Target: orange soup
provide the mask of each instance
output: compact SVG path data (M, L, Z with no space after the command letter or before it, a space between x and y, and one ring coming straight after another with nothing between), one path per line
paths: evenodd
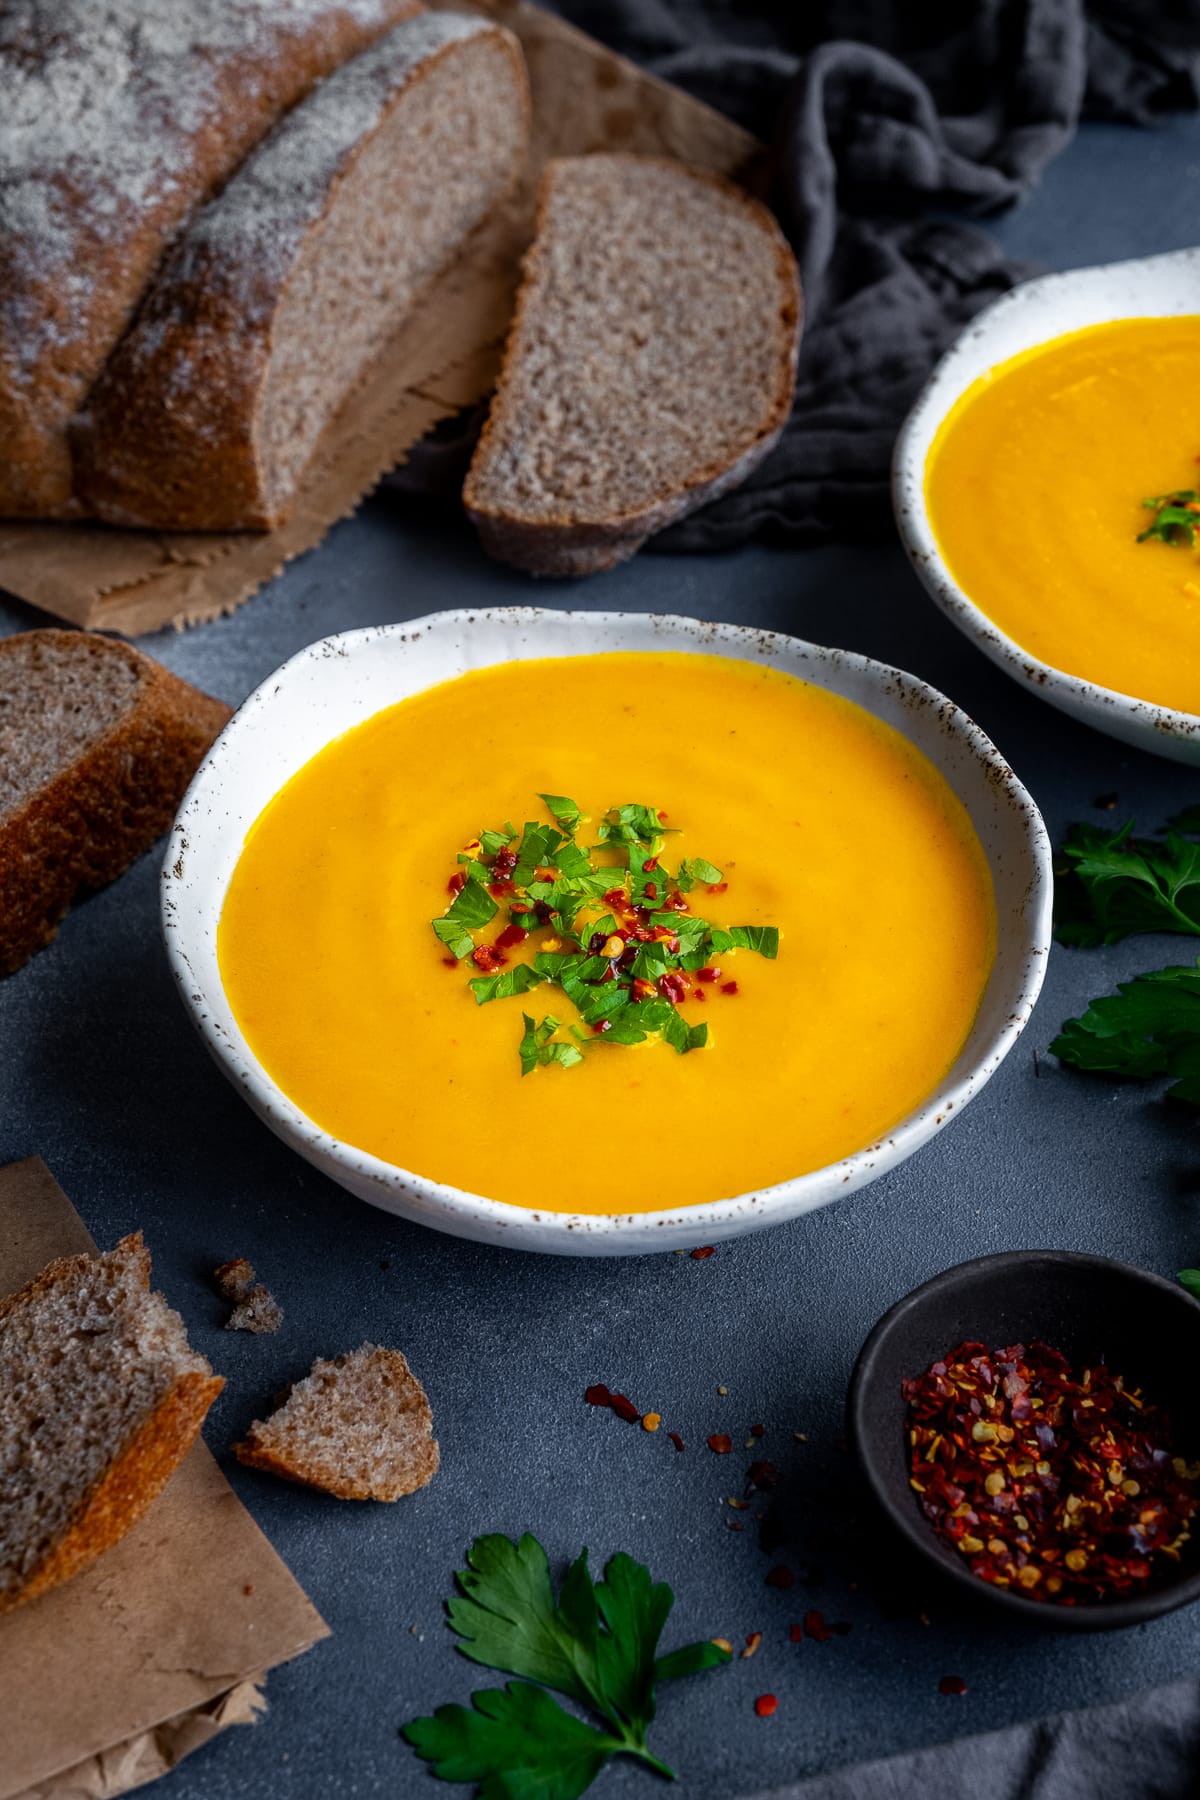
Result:
M1194 397L1200 377L1200 316L1130 319L1074 332L1000 365L971 386L944 420L930 452L926 473L926 501L935 537L954 581L1004 632L1040 661L1097 685L1174 709L1200 714L1200 538L1156 504L1183 495L1183 509L1200 502L1200 434Z
M329 745L287 783L252 826L228 888L217 939L223 984L252 1052L292 1100L334 1138L426 1177L518 1206L592 1213L654 1211L756 1191L863 1148L922 1102L951 1067L969 1032L994 958L995 918L990 871L965 811L932 765L902 736L855 705L768 667L700 654L626 653L513 663L469 674L390 707Z

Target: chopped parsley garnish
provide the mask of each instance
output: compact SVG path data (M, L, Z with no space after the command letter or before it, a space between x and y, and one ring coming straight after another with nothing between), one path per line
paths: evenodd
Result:
M708 1043L707 1022L686 1020L678 1009L693 998L703 1002L722 974L714 959L745 949L773 961L779 954L780 933L776 926L715 926L693 912L688 896L700 886L724 892L723 870L703 857L683 858L672 873L661 860L669 832L659 811L635 802L612 808L598 823L592 845L578 842L586 817L573 798L541 794L552 820L485 830L459 854L450 886L454 896L444 915L432 922L436 935L457 961L469 960L477 971L469 983L478 1005L525 994L542 984L556 988L575 1009L579 1019L566 1026L549 1012L537 1023L526 1014L519 1052L523 1075L553 1064L568 1069L584 1060L578 1045L634 1045L658 1038L683 1055ZM489 942L477 935L491 926L504 907L506 916ZM528 942L527 959L511 963L507 953ZM725 981L719 990L730 997L739 991L736 982Z
M660 1683L728 1664L731 1653L709 1640L659 1656L658 1643L675 1599L666 1583L652 1583L648 1569L621 1552L610 1559L600 1580L592 1581L585 1549L566 1572L556 1601L544 1548L528 1533L517 1544L498 1534L475 1540L446 1611L462 1654L481 1665L523 1678L471 1694L471 1706L445 1705L403 1727L403 1736L444 1781L480 1782L480 1800L577 1800L612 1756L626 1753L671 1780L675 1774L646 1745ZM589 1714L588 1722L565 1710L547 1689L555 1691Z
M1200 492L1193 490L1179 490L1168 494L1144 499L1141 504L1155 513L1154 521L1136 539L1140 543L1156 539L1173 547L1194 547L1196 530L1200 524Z

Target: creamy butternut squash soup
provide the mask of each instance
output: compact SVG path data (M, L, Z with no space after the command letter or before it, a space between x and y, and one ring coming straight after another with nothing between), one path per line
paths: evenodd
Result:
M598 1213L659 1210L735 1196L823 1166L867 1144L923 1101L950 1067L968 1035L994 957L994 905L988 864L964 810L931 764L899 734L851 703L769 668L706 655L629 653L515 663L468 674L387 709L326 747L288 782L251 828L224 901L217 947L225 992L252 1050L283 1091L332 1136L426 1177L529 1208Z
M1200 542L1190 521L1200 522L1200 438L1194 398L1200 374L1200 316L1127 319L1069 334L998 366L970 387L942 423L926 464L926 501L935 537L955 582L1011 638L1042 661L1087 681L1160 705L1200 714Z

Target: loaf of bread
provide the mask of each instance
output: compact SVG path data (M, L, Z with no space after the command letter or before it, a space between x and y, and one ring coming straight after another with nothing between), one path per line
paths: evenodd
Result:
M416 0L20 0L0 7L0 515L54 516L70 512L72 486L67 427L128 322L168 241L192 209L224 180L274 121L318 80L416 8Z
M478 18L427 12L398 26L374 47L346 64L285 117L182 236L156 279L136 322L102 375L74 435L77 491L89 513L122 525L221 530L271 527L283 519L322 429L428 281L452 258L480 219L516 182L526 154L529 106L523 58L512 34Z
M427 1397L400 1352L370 1344L331 1360L317 1359L308 1377L295 1384L284 1404L265 1422L255 1421L235 1452L243 1463L342 1498L393 1501L427 1484L439 1468L439 1448L432 1436L432 1415Z
M159 1294L149 1291L150 1257L139 1234L125 1238L114 1251L94 1257L83 1254L55 1260L20 1292L0 1302L0 1614L43 1593L78 1574L129 1530L161 1490L199 1433L205 1414L224 1385L205 1359L190 1349L182 1321Z
M231 713L225 704L200 693L130 646L92 634L48 629L0 639L0 974L10 973L51 940L78 890L101 887L116 877L168 827L196 766Z
M464 487L464 503L488 552L534 574L567 576L606 569L632 555L648 535L741 482L777 442L793 401L801 299L794 258L775 221L763 206L719 176L668 160L615 153L559 160L548 165L540 192L535 242L529 253L496 395Z

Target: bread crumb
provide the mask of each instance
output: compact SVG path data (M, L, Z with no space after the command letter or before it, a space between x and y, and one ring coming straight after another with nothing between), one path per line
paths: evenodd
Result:
M220 1293L234 1306L225 1328L231 1330L243 1330L258 1334L273 1334L279 1330L284 1316L282 1308L263 1284L257 1283L254 1268L246 1258L239 1257L222 1264L213 1273Z

